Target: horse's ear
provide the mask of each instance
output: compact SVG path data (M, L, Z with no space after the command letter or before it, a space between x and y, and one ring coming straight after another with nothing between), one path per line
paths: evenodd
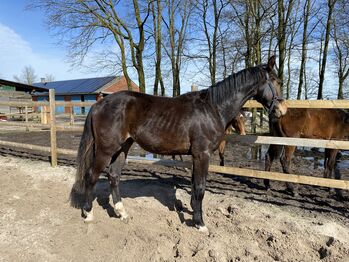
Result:
M268 71L272 71L274 67L276 62L276 58L275 55L274 55L270 57L268 61L267 67Z

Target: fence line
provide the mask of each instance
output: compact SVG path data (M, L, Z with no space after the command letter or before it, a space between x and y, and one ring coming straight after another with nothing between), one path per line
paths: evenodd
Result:
M286 100L287 107L292 108L315 108L342 109L349 109L349 105L348 100ZM243 107L246 108L263 108L263 107L260 103L255 100L248 100L244 105Z
M314 147L321 148L338 149L349 150L349 141L333 140L316 139L302 138L284 137L264 136L247 135L243 136L235 135L228 135L224 138L228 141L234 143L245 143L252 144L250 143L261 144L286 145L291 146Z
M287 100L286 103L289 108L328 108L333 109L338 108L345 109L349 109L349 105L348 100ZM30 107L49 106L49 102L45 101L46 102L28 101L0 101L0 106L5 106L22 107L26 106ZM80 107L88 107L92 106L95 102L75 102L55 101L56 106L75 107L73 106ZM260 103L255 100L248 100L243 107L246 108L261 108L263 107Z
M235 176L240 176L256 178L263 179L278 180L279 181L296 183L335 188L340 189L344 189L349 190L349 180L339 180L292 174L287 174L276 172L269 172L251 169L240 168L236 167L225 167L214 165L209 165L209 172L221 173L230 175ZM175 167L192 168L192 162L185 162L167 159L153 160L147 159L142 157L128 156L127 162L132 163L142 164L149 165L158 165L170 167ZM50 147L38 146L13 142L1 141L0 139L0 145L6 146L10 146L18 148L22 148L41 151L48 152L52 151ZM73 150L57 148L57 153L62 154L73 156L76 156L77 152L76 150Z
M77 155L75 150L63 149L57 148L56 133L57 130L67 130L82 131L83 127L79 126L57 125L55 119L55 107L58 106L72 107L76 106L81 107L89 107L94 103L88 102L59 102L55 101L55 95L54 90L49 90L50 102L30 102L0 101L0 105L19 107L25 107L26 114L25 123L14 123L0 122L8 125L16 125L28 127L33 126L50 128L51 139L51 147L47 147L3 141L0 141L0 145L16 147L47 152L51 152L51 162L52 166L57 166L57 154ZM235 175L259 178L289 182L345 189L349 190L349 181L345 180L337 180L314 177L263 171L231 167L222 167L214 165L209 165L209 171L214 172ZM349 142L345 141L311 139L282 137L258 136L232 136L230 135L226 137L227 141L249 143L286 145L329 148L336 149L345 149L349 150ZM306 108L349 108L349 101L341 100L287 100L287 107ZM28 121L28 107L38 107L41 106L50 106L50 125L36 124L30 124ZM183 167L191 168L192 163L169 160L149 160L144 158L134 157L128 157L128 162L133 162L147 164L155 164L159 165ZM255 101L249 101L243 107L250 108L263 107Z

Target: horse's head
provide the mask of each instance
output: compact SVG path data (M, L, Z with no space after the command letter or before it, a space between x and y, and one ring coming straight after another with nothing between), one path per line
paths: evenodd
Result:
M272 56L266 65L261 66L261 69L264 71L266 82L258 87L256 95L254 96L257 101L263 104L269 114L279 117L285 115L287 111L287 107L285 101L281 97L280 86L280 82L274 69L275 63L275 56Z
M240 112L238 116L237 116L233 119L232 124L233 128L241 135L246 135L245 124L246 119L242 113Z

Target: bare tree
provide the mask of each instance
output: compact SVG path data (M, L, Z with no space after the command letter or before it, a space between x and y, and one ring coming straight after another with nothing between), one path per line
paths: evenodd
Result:
M286 92L286 99L290 99L291 89L291 74L292 72L291 63L293 51L295 48L297 44L295 42L299 29L301 25L301 20L299 16L300 0L296 0L296 4L295 7L292 12L293 13L291 19L290 17L290 22L286 44L288 46L287 49L287 71Z
M206 59L208 63L208 68L209 70L211 83L212 85L216 83L217 59L217 51L219 42L222 35L219 35L220 18L224 9L228 4L228 1L218 0L210 0L212 1L205 0L197 1L198 19L201 19L202 29L205 39L205 47L203 51L207 54Z
M162 19L162 10L163 8L160 0L156 0L156 8L153 0L151 3L151 9L153 16L153 26L155 45L155 51L156 55L155 62L155 73L154 88L153 93L154 95L158 95L158 86L160 83L161 91L161 96L165 96L165 90L164 83L162 77L161 69L162 51L161 53L162 47L162 35L161 31Z
M338 88L337 99L344 99L344 83L347 78L349 74L349 39L348 35L349 31L347 16L346 12L348 8L347 5L347 1L339 1L339 7L336 11L336 15L333 22L333 29L334 51L335 55L333 59L337 69L338 83Z
M304 18L303 27L302 49L301 54L301 65L299 73L299 81L298 86L297 99L301 99L302 89L304 79L305 75L305 70L307 54L308 34L308 25L311 7L311 0L306 0L304 4L303 13Z
M29 65L30 66L25 66L22 70L21 74L19 76L15 75L13 76L14 80L18 82L27 84L31 85L37 81L37 76L33 67Z
M164 49L171 62L172 75L173 97L180 95L181 91L180 80L180 73L182 65L182 60L183 52L185 45L189 20L193 7L191 0L167 0L167 16L163 18L167 31L168 39L168 43L164 45Z
M81 64L94 45L107 42L111 39L118 45L121 54L122 68L128 84L131 89L131 83L127 71L126 50L124 41L128 41L128 50L131 56L131 62L137 73L140 91L145 93L145 80L143 60L143 53L145 45L145 32L144 27L149 15L149 5L145 8L143 18L141 8L137 0L133 0L131 4L125 2L109 0L71 1L67 0L38 0L31 6L42 8L46 11L47 17L47 23L51 29L63 38L68 45L69 53L72 59L78 63ZM130 15L124 10L130 10Z
M285 61L286 55L286 47L287 29L290 18L291 13L294 6L294 0L286 0L286 2L283 1L285 0L278 0L278 35L277 33L279 57L278 76L282 84L281 86L282 90L281 90L283 94L284 72Z
M47 82L51 82L55 81L55 78L53 74L46 74L45 77L45 81Z
M332 16L336 2L338 0L328 0L327 3L328 8L327 19L325 35L325 39L323 48L322 57L322 61L320 65L319 86L318 92L317 99L323 99L323 88L325 73L326 67L329 42L330 38L330 34L332 26Z

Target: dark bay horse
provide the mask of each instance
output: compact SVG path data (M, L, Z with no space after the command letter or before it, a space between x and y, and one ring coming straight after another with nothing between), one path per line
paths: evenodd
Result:
M245 124L245 120L246 120L243 114L240 112L232 121L231 126L228 127L225 132L225 135L227 135L231 134L233 128L236 132L241 135L246 135ZM227 140L223 139L220 144L218 148L220 160L220 165L223 166L224 166L224 153L226 142L226 141ZM175 155L171 158L174 160L175 160ZM182 162L183 160L180 154L180 158Z
M193 210L193 223L199 230L206 231L202 214L202 201L204 196L210 156L218 147L224 136L225 131L247 100L253 98L262 103L269 112L278 117L286 114L287 108L283 100L277 96L275 88L279 86L279 82L273 68L275 64L275 57L271 57L267 64L261 65L243 70L204 90L189 93L173 98L160 97L129 91L123 91L112 94L95 103L91 108L86 120L78 152L76 178L70 194L71 206L81 208L83 217L88 221L93 219L92 207L93 197L93 189L101 172L106 172L110 182L112 197L116 213L123 219L128 217L121 200L119 189L120 174L125 162L128 151L133 142L137 142L145 150L156 154L173 155L192 155L193 162L192 179L191 206Z
M226 130L225 135L229 135L230 133L231 127L233 127L236 131L238 133L241 135L246 135L245 124L245 120L246 120L243 114L241 113L239 113L239 115L233 119L231 126ZM224 166L224 153L226 142L226 141L227 140L223 139L220 144L218 149L219 153L220 161L220 166Z
M270 126L271 134L275 136L305 138L332 139L341 140L349 135L349 114L340 109L318 109L296 108L289 108L284 116L276 119L271 117ZM289 167L291 159L296 147L294 146L290 146L270 145L265 157L265 170L270 171L272 164L275 159L280 158L281 165L284 173L290 173ZM325 159L324 164L325 168L324 173L324 178L330 178L332 174L336 161L336 156L339 150L333 149L325 149ZM290 193L294 195L298 195L297 188L292 184L287 182L287 188ZM264 183L267 189L270 189L270 184L269 180L264 180ZM341 177L335 177L339 179Z

